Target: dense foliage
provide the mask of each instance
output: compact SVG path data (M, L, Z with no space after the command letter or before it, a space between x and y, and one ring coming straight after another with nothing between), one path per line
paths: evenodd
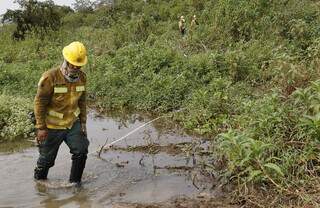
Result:
M34 0L17 0L22 10L9 10L3 15L2 22L12 22L16 24L16 29L11 36L16 40L21 40L25 39L26 33L36 32L40 37L46 34L52 30L56 30L60 27L61 23L60 18L71 11L72 13L72 9L68 7L54 5L53 1L49 0L42 2Z
M238 196L245 196L247 201L254 201L250 196L250 190L255 187L263 192L273 190L283 194L271 200L275 203L280 203L283 196L300 200L295 201L316 205L317 201L307 192L315 190L319 183L320 157L319 159L320 113L319 53L320 45L320 5L314 0L261 0L257 1L239 0L219 0L215 1L181 0L172 1L138 0L131 1L117 0L114 5L102 4L92 12L80 12L70 13L62 18L62 25L59 31L50 33L41 40L29 33L24 41L16 42L9 37L14 28L12 24L1 27L0 40L0 68L0 90L4 98L0 98L1 112L8 112L6 96L20 97L30 104L36 90L37 82L42 72L61 63L61 51L63 46L74 40L79 40L85 43L89 51L89 64L85 67L89 81L89 96L99 107L110 109L132 109L163 114L182 109L172 117L186 129L202 135L211 140L213 164L205 162L204 167L208 172L221 175L223 180L237 184ZM4 139L27 133L28 129L8 131L8 124L2 123L0 127ZM187 34L182 37L178 30L178 20L181 15L185 15L187 22ZM190 26L191 18L196 13L199 25L191 31ZM24 108L23 103L16 102L17 107ZM24 119L25 112L15 114ZM1 113L1 118L5 119L9 114Z

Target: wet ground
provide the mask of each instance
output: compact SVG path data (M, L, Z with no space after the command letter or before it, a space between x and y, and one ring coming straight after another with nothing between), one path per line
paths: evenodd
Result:
M49 181L37 183L33 179L33 169L38 155L37 148L33 147L14 153L0 153L0 160L1 171L0 176L0 208L7 207L44 207L48 208L61 207L116 207L120 208L145 207L230 207L225 199L221 189L215 187L214 179L201 174L197 166L206 156L192 155L195 147L200 148L202 152L207 152L207 143L198 138L193 138L182 133L177 129L165 130L157 127L160 123L154 123L145 127L131 135L124 140L114 145L106 151L102 151L99 159L98 154L101 146L122 137L131 131L149 121L136 114L129 116L125 119L98 116L93 110L89 115L88 122L88 136L90 141L89 154L81 188L72 187L67 181L71 164L70 154L66 145L62 144L54 167L49 170Z

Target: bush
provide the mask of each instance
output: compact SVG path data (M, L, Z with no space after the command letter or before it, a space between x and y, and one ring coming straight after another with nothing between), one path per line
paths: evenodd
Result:
M64 13L65 9L61 12L59 12L60 7L55 6L52 1L39 2L35 0L25 1L27 0L20 0L18 2L22 8L22 10L9 10L3 15L2 24L6 21L10 21L16 23L17 27L13 34L13 38L17 40L21 40L25 39L26 32L34 32L39 35L40 38L49 32L49 31L56 30L60 27L60 20L61 16L60 15Z
M34 126L29 116L29 113L32 112L32 108L31 101L27 99L17 97L9 96L2 94L0 97L0 140L4 141L11 140L19 138L25 138L30 137L30 133L33 131Z

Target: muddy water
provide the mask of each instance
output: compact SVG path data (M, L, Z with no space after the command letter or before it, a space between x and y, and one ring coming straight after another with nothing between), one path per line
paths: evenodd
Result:
M180 152L185 152L192 147L194 139L188 136L172 131L157 130L152 124L131 135L125 140L118 143L111 149L101 153L102 159L97 157L97 151L108 139L108 143L117 139L147 122L149 119L143 119L138 115L133 115L125 120L99 116L93 111L89 113L88 124L88 135L90 141L89 154L84 174L82 188L71 187L67 182L71 164L70 155L66 145L62 144L54 167L50 169L47 182L41 183L33 181L33 170L38 154L36 146L16 153L0 153L0 207L44 207L48 208L61 207L114 207L119 203L162 203L179 196L194 197L202 191L210 188L211 183L198 183L197 188L194 184L194 171L195 159L187 157ZM160 147L169 147L170 145L183 146L179 152L169 152ZM151 151L152 147L158 147ZM134 147L142 147L137 149Z

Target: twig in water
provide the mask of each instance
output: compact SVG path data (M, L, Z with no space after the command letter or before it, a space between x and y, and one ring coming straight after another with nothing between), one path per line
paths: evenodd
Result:
M192 183L194 186L195 187L199 190L201 189L196 185L196 183L195 182L197 174L193 174L195 175L192 177Z
M107 138L104 144L104 145L102 145L99 151L98 156L100 158L101 158L101 154L103 150L105 145L106 145L108 141L108 138Z
M144 158L144 155L142 155L141 159L139 161L139 165L144 166L144 162L143 164L142 162Z

